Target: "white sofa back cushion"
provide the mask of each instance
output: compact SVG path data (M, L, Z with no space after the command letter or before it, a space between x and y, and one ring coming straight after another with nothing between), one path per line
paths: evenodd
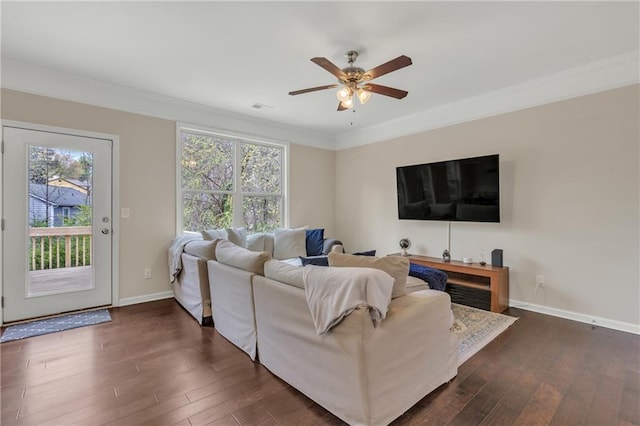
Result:
M209 230L203 230L201 233L204 240L209 240L207 241L218 239L222 239L226 240L227 238L227 231L224 229L213 229Z
M276 229L274 233L274 246L273 257L280 260L285 259L296 258L300 256L306 256L306 228L297 228L295 229Z
M299 288L304 289L303 268L299 266L294 266L288 263L274 259L266 262L264 266L264 276L268 278L288 284Z
M218 262L254 273L261 275L264 275L264 263L271 259L270 253L266 252L253 252L245 248L240 247L226 240L220 240L216 247L216 258Z
M214 240L196 240L188 242L185 246L184 252L197 257L203 258L209 260L209 259L216 260L215 252L217 244L220 240L215 238Z
M333 252L328 254L329 266L344 267L365 267L383 270L394 278L392 299L406 294L407 277L409 272L409 259L405 257L395 256L378 257L368 256L362 256Z
M247 248L247 237L245 228L227 228L228 240L233 243L240 247Z
M265 233L256 233L247 235L246 240L246 248L255 252L268 251L270 250L265 250Z

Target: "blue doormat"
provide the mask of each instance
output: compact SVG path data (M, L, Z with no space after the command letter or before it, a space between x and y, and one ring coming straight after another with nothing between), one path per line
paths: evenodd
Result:
M5 329L0 339L0 343L23 339L30 337L87 326L112 321L108 310L104 309L102 310L92 311L72 314L10 326Z

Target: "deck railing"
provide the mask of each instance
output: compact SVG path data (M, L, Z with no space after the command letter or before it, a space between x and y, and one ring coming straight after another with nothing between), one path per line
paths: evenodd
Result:
M29 260L29 270L33 271L38 270L92 265L92 226L75 226L73 227L36 227L30 228Z

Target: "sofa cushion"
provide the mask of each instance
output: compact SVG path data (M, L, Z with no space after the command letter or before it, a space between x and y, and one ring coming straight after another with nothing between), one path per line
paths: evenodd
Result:
M227 228L227 235L228 235L227 239L231 242L235 244L240 247L247 248L247 239L246 232L245 228Z
M274 233L274 248L273 257L280 260L285 259L294 258L307 255L306 250L306 228L297 228L295 229L276 229Z
M406 294L406 286L409 269L409 259L405 257L395 256L376 257L368 256L360 256L333 252L328 254L329 266L346 267L368 267L383 270L394 278L392 299Z
M329 258L325 255L321 255L323 256L302 257L302 256L299 257L303 266L309 265L322 266L329 266L328 259Z
M272 258L268 252L253 252L245 248L237 246L229 241L224 240L220 240L216 247L216 258L218 262L254 273L264 275L264 263Z
M250 250L255 252L262 251L269 251L265 249L265 233L256 233L254 234L247 235L246 240L246 248Z
M215 250L219 239L215 239L213 240L194 240L187 243L184 248L184 252L197 257L202 258L209 260L216 260Z
M264 276L271 279L303 289L304 289L303 272L303 268L291 265L285 262L284 262L275 259L267 261L264 265Z
M306 256L318 256L323 254L324 242L324 229L306 229Z
M227 239L227 231L224 229L212 229L210 230L203 230L201 233L203 237L204 240Z

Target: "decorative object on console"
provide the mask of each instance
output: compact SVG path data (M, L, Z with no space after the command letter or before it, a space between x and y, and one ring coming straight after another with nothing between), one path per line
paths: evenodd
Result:
M399 245L402 250L402 256L408 256L408 252L407 251L411 246L411 242L408 238L404 238L399 241Z
M492 264L492 266L497 267L502 267L503 265L503 250L501 249L494 249L491 254Z
M464 257L463 259L463 263L467 264L471 264L473 263L473 259L470 257Z
M444 262L450 262L451 258L450 253L448 249L445 249L442 254L442 258Z

